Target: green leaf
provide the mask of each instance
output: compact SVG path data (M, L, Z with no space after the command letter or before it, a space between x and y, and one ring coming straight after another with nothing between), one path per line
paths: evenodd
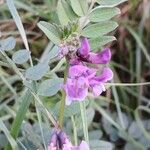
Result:
M112 31L118 27L118 24L116 22L112 21L108 21L106 22L98 23L90 25L83 29L82 33L81 34L86 37L91 37L95 38L106 34Z
M79 16L83 16L87 13L88 7L88 5L87 0L70 0L73 11Z
M46 63L40 63L36 65L27 69L25 74L26 78L33 80L38 80L42 78L47 72L49 69L49 65Z
M118 8L98 8L94 9L90 14L89 17L90 21L95 22L100 22L110 20L110 19L118 14L120 14L120 9Z
M52 59L58 56L60 50L59 47L55 45L49 52L46 57L45 59L45 63L46 61L47 63Z
M30 57L30 54L31 52L25 49L21 50L20 50L14 53L12 57L12 60L17 64L22 64L26 62L27 62Z
M93 38L92 38L89 40L90 44L92 50L100 48L108 43L113 41L117 39L113 36L101 36L103 37Z
M95 110L91 107L86 110L87 122L87 126L91 126L90 125L92 122L94 118L95 114Z
M142 132L139 127L137 122L135 121L133 121L128 129L128 132L133 138L138 139L142 136Z
M44 96L53 96L54 95L60 90L63 83L63 79L61 78L53 78L55 79L51 79L43 81L39 86L38 93L39 95Z
M95 139L99 139L102 138L103 134L104 133L100 130L93 130L89 132L89 139L91 140Z
M7 142L7 140L6 136L2 133L0 133L0 139L1 143L0 141L0 147L3 148L6 146Z
M15 7L14 2L13 0L6 0L7 4L13 18L20 33L23 40L25 46L27 50L29 50L29 46L27 40L27 39L24 28L19 15Z
M134 144L128 143L126 143L125 147L124 145L124 150L134 150L138 148L133 145Z
M91 140L90 143L90 149L95 150L113 150L113 145L110 143L105 141L99 140Z
M59 20L61 24L61 25L66 26L68 24L69 20L69 19L65 11L65 7L64 9L62 2L63 3L64 0L59 0L57 6L57 12Z
M24 134L24 136L28 137L25 139L31 141L35 148L36 147L37 147L42 150L43 148L42 143L38 141L41 141L40 137L41 137L41 135L39 136L35 131L33 128L33 127L30 123L26 122L22 125L22 131ZM30 149L31 148L31 144L29 144ZM39 130L40 132L40 129Z
M12 149L19 150L18 146L16 142L13 137L12 137L10 133L1 119L0 120L0 132L2 130L7 138L12 148Z
M98 3L103 6L107 6L114 7L128 0L97 0Z
M38 26L46 35L53 43L58 45L59 44L61 43L61 36L58 29L53 25L49 23L44 21L40 21L38 24Z
M15 45L16 45L16 41L14 37L9 37L5 39L0 41L0 51L9 51L13 49L14 49Z
M67 15L71 21L76 21L78 17L74 12L72 8L67 1L62 1L63 6Z

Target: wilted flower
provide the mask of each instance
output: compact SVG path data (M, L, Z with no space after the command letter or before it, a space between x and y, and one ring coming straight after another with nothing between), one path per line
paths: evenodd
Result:
M65 132L62 131L58 129L54 131L52 135L50 143L48 145L47 149L50 150L89 150L89 148L88 144L84 141L83 140L79 146L73 146L68 137L65 133Z
M113 77L113 72L108 68L104 68L101 74L99 75L95 75L97 74L97 70L92 68L89 68L85 66L81 65L74 65L69 68L69 75L66 83L64 86L64 88L66 92L66 105L70 105L73 101L83 101L86 97L88 93L88 91L91 91L95 97L96 96L100 95L103 91L105 91L104 83L112 79Z

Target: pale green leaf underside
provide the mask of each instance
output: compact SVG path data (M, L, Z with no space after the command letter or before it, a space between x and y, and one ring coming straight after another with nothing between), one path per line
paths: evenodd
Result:
M120 9L118 8L97 8L93 10L89 16L90 21L95 22L105 21L109 20L115 16L119 14L120 14Z
M53 43L58 45L59 43L60 45L61 40L61 36L59 32L55 26L49 23L44 21L40 21L38 24L38 26L46 35Z
M9 51L13 49L14 49L15 45L16 45L16 41L14 37L9 37L0 41L0 51Z
M46 62L48 63L51 59L53 59L59 55L60 49L59 47L55 45L49 52L46 56L45 61Z
M99 140L91 140L90 143L90 148L93 150L113 150L113 144L110 143L105 141Z
M108 44L108 43L113 41L117 39L113 36L103 36L101 37L93 38L89 40L90 44L92 50L99 48L100 48L105 45Z
M27 69L25 74L26 78L33 80L38 80L42 78L47 72L49 69L49 67L47 63L43 64L45 63L40 63L36 65Z
M30 54L31 52L25 49L22 50L20 50L14 53L12 57L12 60L17 64L22 64L26 62L26 60L27 62L30 57Z
M109 6L114 7L128 0L97 0L97 2L101 5L105 6Z
M66 26L68 24L69 20L69 19L65 11L65 9L63 5L63 0L59 0L57 6L57 12L59 20L61 24L61 25Z
M68 2L64 0L62 3L65 11L68 17L71 21L76 21L78 17L74 12L71 6Z
M70 0L73 11L79 16L84 16L86 14L88 7L87 1L85 0Z
M39 86L38 93L39 95L44 96L53 96L54 95L60 90L63 83L63 79L61 78L53 78L55 79L51 79L43 81Z
M118 27L118 24L116 22L112 21L108 21L106 22L98 23L90 25L83 29L82 33L81 34L86 37L90 37L94 38L99 37L108 33L114 30Z

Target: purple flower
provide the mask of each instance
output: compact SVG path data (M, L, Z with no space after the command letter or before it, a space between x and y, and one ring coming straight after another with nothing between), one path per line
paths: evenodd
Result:
M70 63L69 73L66 84L65 83L64 87L66 94L66 105L70 105L73 101L83 101L86 97L87 96L89 91L93 93L94 97L99 95L104 91L105 91L104 83L112 79L113 75L113 72L108 68L103 68L100 75L97 75L98 71L97 69L90 68L86 66L88 64L86 63L97 64L106 64L110 61L111 57L111 54L110 49L107 48L98 53L95 53L91 52L89 43L87 38L81 38L81 44L80 48L76 49L73 48L68 45L67 47L65 44L60 46L61 54L61 56L66 56Z
M49 150L59 150L57 149L64 150L89 150L89 148L88 144L84 141L83 140L79 146L73 146L68 137L65 133L65 132L62 131L58 129L56 131L55 129L52 135L51 140L47 148Z
M82 38L81 45L81 46L77 51L77 55L81 61L88 62L94 64L106 64L110 61L111 57L111 54L110 49L106 48L100 52L98 53L96 53L90 52L90 46L87 38Z
M86 78L88 70L91 70L87 67L82 65L75 65L69 68L69 76L67 80L67 82L64 86L64 90L65 88L67 98L66 99L66 105L70 105L72 101L83 101L86 97L88 93L88 90L89 84L87 76Z
M111 69L109 68L104 68L101 75L95 77L91 79L90 78L89 84L91 89L94 96L99 96L102 92L106 90L104 84L105 83L108 81L110 81L113 77L113 73Z
M92 92L94 96L98 96L99 95L104 91L105 91L104 83L112 79L113 77L113 72L108 68L104 68L102 72L99 76L96 75L97 71L96 69L85 67L87 66L79 65L74 65L69 68L69 75L66 83L64 86L64 88L66 92L66 105L70 105L73 101L83 101L86 97L88 94L88 90Z

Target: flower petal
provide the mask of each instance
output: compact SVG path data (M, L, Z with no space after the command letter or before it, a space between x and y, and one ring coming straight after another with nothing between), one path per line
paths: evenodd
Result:
M94 96L99 96L104 90L105 92L105 88L103 84L101 82L100 85L96 85L92 87L92 91Z
M110 49L107 48L105 49L99 53L95 54L96 53L89 53L89 56L87 61L88 61L94 64L106 64L110 61L111 57L111 53Z
M85 73L86 73L87 70L89 70L89 68L85 66L81 65L73 65L75 66L71 66L69 69L69 77L73 78L74 77L79 77L83 75Z
M99 77L95 78L96 80L104 83L105 82L110 81L113 77L113 73L111 69L109 68L104 68L102 73Z
M89 148L88 144L84 141L82 141L78 149L79 150L89 150Z
M81 46L77 51L77 52L80 56L84 57L88 56L88 55L90 51L90 46L87 38L82 38L81 41Z
M70 105L73 101L83 101L86 97L88 93L88 85L89 87L88 79L86 78L81 77L77 79L68 79L66 85L64 85L64 88L66 92L66 105Z
M78 65L82 65L82 61L81 61L77 58L72 59L70 60L70 64L71 66Z

